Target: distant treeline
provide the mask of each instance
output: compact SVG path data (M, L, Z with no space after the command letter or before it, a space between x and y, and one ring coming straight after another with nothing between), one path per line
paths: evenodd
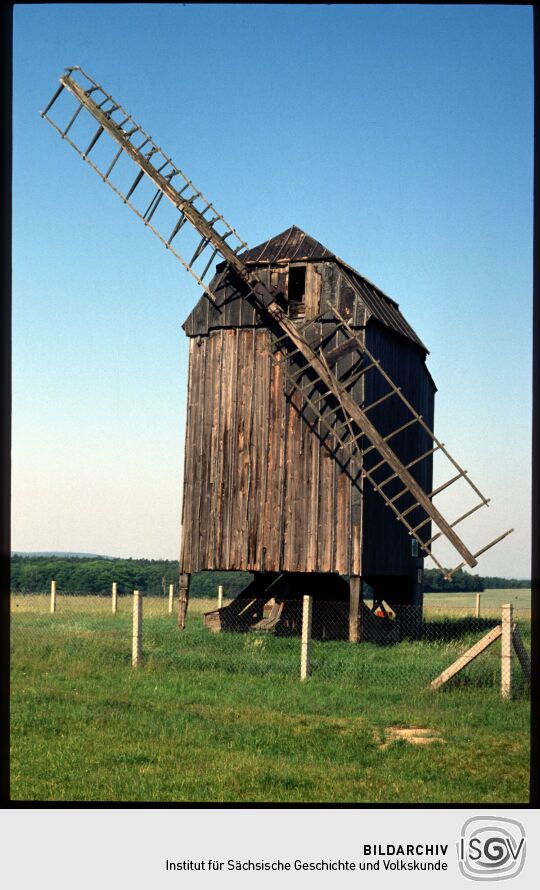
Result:
M167 595L170 583L178 590L179 562L171 560L123 559L100 557L27 557L18 555L11 558L11 591L16 592L48 592L51 580L56 580L58 591L64 593L93 594L110 592L113 581L118 583L118 594L127 593L139 588L148 595ZM190 587L190 595L200 597L216 597L218 584L223 584L226 596L235 596L252 579L248 573L236 572L203 572L193 577Z
M39 557L18 555L11 558L11 590L15 592L45 592L49 590L51 580L56 579L58 590L67 593L104 593L110 591L113 580L117 582L119 594L128 593L135 589L140 589L149 595L166 595L171 582L178 589L179 563L172 560L123 559L99 557ZM425 592L472 592L498 588L530 588L530 581L473 575L462 571L456 572L451 581L444 581L441 571L426 569L425 574ZM251 574L244 572L203 572L193 576L190 588L190 596L210 598L216 596L217 586L222 583L226 597L233 597L250 582Z
M424 591L429 592L477 592L492 589L530 588L531 584L529 580L508 579L495 577L472 575L461 570L455 573L450 581L446 581L442 572L436 569L426 569L424 573Z

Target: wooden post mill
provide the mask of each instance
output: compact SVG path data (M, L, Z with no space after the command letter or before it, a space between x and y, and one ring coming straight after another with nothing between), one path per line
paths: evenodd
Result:
M254 573L254 581L240 598L254 597L252 620L257 621L267 598L298 601L306 593L327 601L350 601L351 634L360 637L362 581L368 582L379 602L414 605L421 611L423 559L414 540L373 488L365 485L360 468L351 463L350 449L341 444L348 428L335 395L318 389L309 368L283 353L278 330L260 314L236 276L222 265L210 285L216 302L203 295L183 326L189 338L189 379L183 503L181 569L184 575L205 570L241 570ZM316 344L340 381L351 381L348 390L358 405L375 404L382 396L382 375L368 373L356 337L372 351L422 417L432 427L435 386L425 364L427 350L392 300L316 240L295 227L246 252L240 257L257 279L280 292L283 311L311 342ZM432 442L424 429L416 422L393 436L393 447L404 464L430 451L412 470L417 481L427 493L432 488ZM386 399L372 409L371 418L385 436L408 421L405 411L396 411L395 399ZM387 489L390 497L399 490L399 478ZM422 529L426 541L430 536L429 522ZM345 319L353 335L340 322ZM378 461L373 451L371 467Z
M184 173L108 92L78 67L68 68L42 115L198 281L203 295L183 325L189 340L189 378L182 525L179 625L184 628L191 574L206 570L251 572L254 578L240 598L252 604L241 612L245 630L255 625L298 632L298 606L304 593L333 604L346 629L341 635L355 642L367 637L373 614L363 602L363 585L370 585L375 605L389 604L396 613L408 605L419 620L422 608L424 556L450 576L463 566L475 567L478 557L512 531L505 532L473 554L455 528L489 502L433 433L434 384L426 365L427 350L394 301L321 243L294 226L251 249ZM456 483L464 486L475 502L455 519L446 519L433 499ZM207 625L215 630L239 626L240 610L233 603L205 616ZM443 568L432 547L441 538L460 556L454 570ZM449 465L451 476L433 490L432 464L435 453ZM263 618L264 603L274 601L271 617Z

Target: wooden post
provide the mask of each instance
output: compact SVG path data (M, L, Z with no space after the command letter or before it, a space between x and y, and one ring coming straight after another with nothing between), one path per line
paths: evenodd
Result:
M112 613L116 615L117 609L117 582L112 582Z
M504 604L502 607L502 614L501 659L501 694L503 698L510 698L512 691L512 636L513 608L512 604Z
M140 590L133 590L133 614L132 637L132 667L138 666L141 660L142 642L142 596Z
M350 589L349 622L349 641L356 643L360 642L362 637L361 620L362 597L361 584L361 578L358 576L351 576L349 581Z
M476 596L476 601L475 616L476 618L480 618L481 597L481 593L477 593Z
M50 610L51 614L55 612L56 608L56 580L51 581L50 604Z
M301 659L300 676L302 681L308 678L311 673L310 655L311 637L312 613L312 597L304 594L303 599L302 630L301 647Z
M221 609L223 604L223 586L219 584L218 589L218 609Z
M179 601L178 624L179 629L185 629L185 621L189 599L189 582L190 578L189 574L180 574L179 593Z
M172 615L173 609L174 585L175 584L171 583L169 585L169 591L168 612L168 613Z

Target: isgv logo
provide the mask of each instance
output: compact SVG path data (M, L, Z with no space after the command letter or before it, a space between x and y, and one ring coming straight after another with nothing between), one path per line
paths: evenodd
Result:
M469 818L463 825L458 846L458 858L460 871L468 879L482 881L497 881L513 878L521 872L525 861L526 851L526 837L524 827L516 820L495 816L477 817Z

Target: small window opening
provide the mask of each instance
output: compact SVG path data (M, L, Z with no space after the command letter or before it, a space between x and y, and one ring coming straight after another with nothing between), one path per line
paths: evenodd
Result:
M292 318L297 318L305 316L305 296L306 266L294 266L289 268L288 285L288 315Z

